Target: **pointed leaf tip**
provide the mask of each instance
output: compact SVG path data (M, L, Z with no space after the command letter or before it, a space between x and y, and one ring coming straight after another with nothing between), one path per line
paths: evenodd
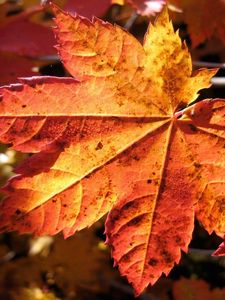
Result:
M156 18L155 22L156 26L159 22L160 23L165 25L170 22L168 7L169 6L165 5L164 6L162 10L158 15Z
M220 244L218 248L212 255L213 256L225 256L225 242L224 242Z

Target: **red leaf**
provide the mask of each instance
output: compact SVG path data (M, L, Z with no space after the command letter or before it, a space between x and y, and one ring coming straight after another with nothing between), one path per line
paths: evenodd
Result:
M40 11L40 8L36 8L38 9L28 10L27 12L17 15L9 17L0 25L0 51L9 52L30 57L34 57L40 55L44 55L51 54L55 52L53 45L55 44L55 40L51 30L48 28L39 24L30 21L31 16L36 13Z

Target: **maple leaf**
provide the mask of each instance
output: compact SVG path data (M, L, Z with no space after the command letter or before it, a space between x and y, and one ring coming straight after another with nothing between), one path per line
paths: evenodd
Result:
M223 300L225 297L225 289L216 288L211 290L209 286L204 280L188 279L183 278L179 280L174 282L173 288L173 292L174 300L194 300L192 299L199 300Z
M196 47L207 39L211 38L211 36L215 34L220 38L223 43L225 43L225 19L224 21L225 1L223 0L212 1L210 0L201 0L197 1L193 0L171 0L170 2L181 8L183 11L184 17L184 21L187 23L193 47Z
M125 5L125 2L131 5L139 14L148 16L151 15L155 15L156 13L161 11L166 2L166 0L121 0L111 0L113 4Z
M163 273L168 274L174 264L180 262L181 250L186 251L193 231L195 211L210 233L213 229L221 235L225 224L224 217L219 223L204 220L212 217L206 206L223 205L220 188L214 188L214 184L220 186L224 182L225 152L224 144L225 132L224 116L225 101L220 99L202 101L196 104L191 103L197 98L199 90L210 86L209 80L217 71L202 69L193 74L190 55L186 46L174 31L166 9L161 13L154 26L149 26L143 46L132 36L121 28L96 19L91 22L77 15L73 17L52 5L56 16L58 47L59 54L65 66L74 78L40 77L22 78L18 84L0 88L1 99L0 106L1 115L0 140L11 145L16 150L35 153L15 169L18 175L10 179L4 190L7 196L1 203L0 229L53 235L62 230L66 237L92 224L109 211L106 226L107 241L112 247L112 255L121 272L132 284L137 295L149 284L153 284ZM214 217L221 217L221 209L212 211ZM208 198L207 194L212 188L214 193Z

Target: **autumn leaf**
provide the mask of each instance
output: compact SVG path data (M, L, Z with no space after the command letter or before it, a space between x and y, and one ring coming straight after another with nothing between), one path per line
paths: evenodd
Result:
M177 6L182 9L183 13L184 21L187 23L193 47L196 47L207 39L211 38L214 34L219 37L224 44L225 42L225 21L224 17L225 7L225 0L210 1L212 0L197 0L199 1L191 0L170 0L171 3Z
M209 99L193 104L199 90L210 86L210 79L217 71L202 69L193 74L191 59L186 45L174 31L165 8L154 25L150 26L146 34L143 46L131 35L119 27L96 19L91 22L77 15L73 17L52 5L56 17L58 49L62 62L74 78L40 77L22 78L18 84L2 87L0 91L1 96L0 109L1 113L0 140L18 151L35 153L23 162L16 170L17 176L11 178L4 190L7 196L1 203L0 230L16 230L21 233L32 232L37 235L63 233L67 237L95 222L110 210L106 223L107 243L111 245L113 257L121 272L133 286L138 296L149 283L154 284L162 273L168 274L174 264L180 262L181 250L187 251L193 230L195 213L209 232L214 231L220 235L224 234L225 219L222 210L216 209L223 204L221 186L224 182L225 152L224 144L225 132L224 116L225 110L225 101L221 99ZM208 212L208 206L216 208Z
M204 281L200 279L188 279L182 278L174 283L173 288L173 292L174 300L194 300L192 299L199 300L223 300L225 297L225 289L216 288L212 290L210 288L208 284Z

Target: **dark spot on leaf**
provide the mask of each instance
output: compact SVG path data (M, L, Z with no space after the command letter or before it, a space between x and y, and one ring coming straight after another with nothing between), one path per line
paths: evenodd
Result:
M147 182L149 184L151 184L152 180L150 179L148 179Z
M129 202L125 204L122 208L124 210L126 210L133 206L133 202Z
M144 69L144 67L138 66L137 71L141 71L141 73Z
M138 224L141 223L142 219L143 221L143 215L140 215L134 218L126 224L129 226L133 226Z
M183 241L182 240L180 236L176 236L175 239L176 244L180 245L179 244Z
M161 193L163 193L165 191L166 187L166 181L164 176L161 181L160 188Z
M132 156L133 159L137 161L141 160L140 159L140 157L136 155Z
M25 105L22 105L22 108L24 108L28 105L23 104Z
M21 210L18 209L15 211L16 215L20 215L22 213Z
M197 168L200 168L201 166L201 164L196 162L194 162L194 166Z
M99 141L95 149L96 150L101 150L103 148L103 144L100 142Z
M161 253L162 257L164 258L165 262L169 264L173 262L174 259L173 258L169 252L165 250L164 249Z
M130 208L137 209L138 207L138 203L134 201L131 201L127 203L122 207L122 210L126 210Z
M148 264L152 266L156 266L158 264L158 260L153 258L151 258L148 262Z
M113 194L109 191L107 191L105 195L105 198L109 197Z
M126 254L122 256L123 263L124 262L129 262L130 260L130 255L128 254Z

